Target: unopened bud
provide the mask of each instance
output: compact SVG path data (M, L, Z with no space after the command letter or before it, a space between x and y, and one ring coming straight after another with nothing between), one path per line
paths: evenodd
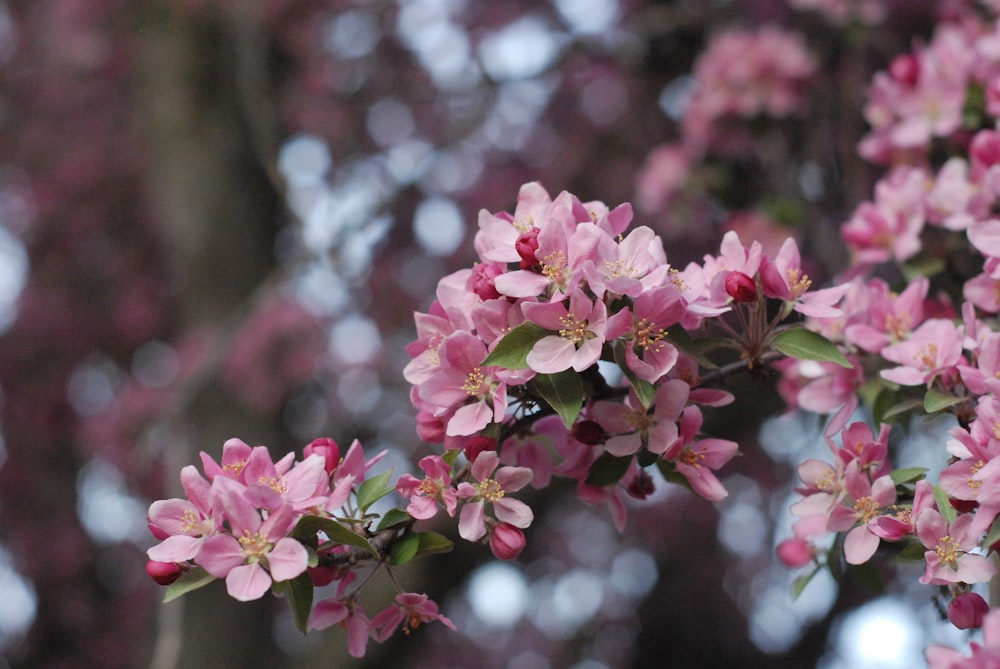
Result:
M479 263L474 266L471 277L471 282L472 290L480 299L485 300L497 299L501 296L495 285L495 279L504 273L500 266L493 264Z
M517 252L522 259L520 265L522 269L529 269L538 265L538 261L536 257L536 252L538 248L538 240L539 228L533 228L527 232L520 235L515 243L515 248Z
M918 59L911 54L901 54L894 59L889 68L890 73L893 78L900 83L909 86L915 85L919 77L920 69L920 64Z
M793 538L781 542L777 548L777 554L780 560L786 565L790 567L800 567L809 563L813 557L813 553L812 548L806 540L798 538Z
M165 586L170 585L180 577L182 572L181 568L176 563L162 562L148 560L146 566L147 573L157 584Z
M480 453L487 450L493 451L497 450L497 439L481 436L474 436L468 440L463 450L464 453L469 462L474 462Z
M630 496L639 500L644 500L655 492L655 483L651 476L644 470L640 470L639 474L635 478L627 487L627 491Z
M596 421L590 420L583 420L574 424L572 428L572 437L584 444L591 446L599 444L603 442L606 435L604 429Z
M500 522L493 530L490 537L490 548L495 557L504 560L512 560L518 557L526 545L526 540L523 532L515 526L505 522Z
M757 288L754 279L744 273L736 271L732 271L727 276L725 282L725 288L728 295L738 302L751 302L757 299Z
M318 454L323 456L325 461L325 469L327 474L331 474L339 464L340 460L340 451L339 446L336 441L331 438L316 438L304 448L304 456L308 457L313 454Z
M955 596L948 606L948 618L958 629L969 629L978 628L982 626L984 616L989 612L990 608L984 598L976 593L968 592Z

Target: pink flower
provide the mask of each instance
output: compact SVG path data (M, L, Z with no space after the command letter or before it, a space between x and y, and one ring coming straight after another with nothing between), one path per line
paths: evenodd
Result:
M937 376L954 371L961 359L963 336L962 326L956 326L950 319L929 319L916 329L906 341L886 347L882 351L882 357L900 366L880 372L882 377L899 384L909 386L930 384Z
M346 603L337 598L330 598L319 602L315 604L309 618L308 629L322 630L336 624L346 628L348 635L348 651L351 656L358 658L365 656L367 643L372 630L371 622L360 605L355 601L351 600Z
M336 441L331 438L325 437L315 439L303 448L303 454L306 458L315 453L323 457L324 461L324 468L328 475L333 473L334 469L340 464L340 451L339 446Z
M988 581L996 572L996 568L986 556L969 552L978 545L981 536L974 531L969 531L974 519L971 514L961 514L950 525L936 509L925 509L918 517L916 523L917 534L924 546L929 549L925 552L926 567L925 574L919 579L922 584L945 585L956 583L975 583Z
M456 490L451 486L451 468L441 456L433 455L422 458L418 464L426 475L422 481L409 474L402 474L397 483L397 490L402 497L411 499L406 509L409 515L417 519L429 519L435 515L442 504L450 517L455 515L457 504Z
M929 669L992 669L1000 665L1000 610L994 610L983 616L983 644L975 643L971 644L972 655L967 658L957 651L943 646L933 645L927 648L926 653Z
M522 307L526 318L545 329L559 333L544 337L534 344L527 357L528 367L539 373L556 373L571 368L580 373L598 362L605 339L606 320L606 308L602 301L593 302L582 290L575 290L570 295L568 308L565 301L544 303L524 303Z
M641 379L654 383L672 369L678 358L678 351L666 338L668 333L667 328L682 320L686 312L686 303L675 286L669 284L645 291L635 299L631 311L625 307L608 319L606 337L609 342L624 336L626 364Z
M729 495L713 471L718 469L728 462L738 451L738 444L729 440L714 438L696 439L702 424L701 410L695 405L684 410L680 423L680 438L664 455L664 459L671 460L695 492L710 501L720 501Z
M371 634L378 642L383 642L391 636L402 623L405 633L416 629L423 623L434 621L438 621L453 630L457 629L450 619L440 614L436 603L430 600L426 594L410 593L401 593L395 597L395 603L376 615L371 620Z
M504 466L497 469L499 457L495 451L482 451L472 464L471 473L477 483L462 482L458 487L457 496L466 501L459 515L459 535L469 541L477 541L487 533L485 521L485 503L491 503L498 520L509 523L517 528L527 528L534 518L530 507L518 500L508 497L508 493L515 492L529 484L532 478L531 470L523 467Z
M628 456L645 449L652 453L663 454L677 441L679 433L677 422L688 400L690 388L686 382L674 379L665 381L658 386L651 409L643 406L633 391L629 394L624 402L600 401L594 404L594 418L610 437L605 442L604 447L607 452L616 456Z
M285 536L291 529L295 521L292 506L285 504L274 510L263 521L258 510L245 499L243 486L219 476L212 485L228 519L233 534L216 534L203 541L195 561L214 577L226 579L227 592L240 602L258 599L271 587L272 581L284 581L292 579L304 572L308 565L308 553L301 543Z
M181 481L188 499L155 500L149 508L148 519L150 529L157 538L161 539L161 543L148 549L147 556L155 562L178 563L193 559L197 554L204 540L221 529L221 519L213 512L209 484L197 471L195 467L188 465L181 470Z
M798 246L793 238L788 238L773 261L765 257L762 261L760 273L764 292L766 296L782 299L793 305L795 310L807 316L818 318L830 318L842 316L842 310L834 306L848 292L849 284L843 284L830 288L809 292L812 282L802 271Z
M894 503L896 498L895 485L889 476L881 476L871 483L867 474L860 469L858 460L854 460L846 467L845 484L851 499L851 506L839 505L830 512L827 528L831 531L840 532L850 529L845 539L844 546L845 556L849 564L862 564L870 559L878 549L881 537L873 529L882 509Z

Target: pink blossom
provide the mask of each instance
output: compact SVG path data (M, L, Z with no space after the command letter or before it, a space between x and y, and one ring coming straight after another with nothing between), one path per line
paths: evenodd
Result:
M568 308L565 301L542 303L523 303L522 308L527 319L548 330L559 333L544 337L534 344L527 357L527 362L531 369L539 373L556 373L571 368L580 373L598 361L605 339L606 319L606 308L602 301L592 301L581 289L570 293Z
M925 277L918 277L909 283L902 293L896 294L890 291L886 283L880 280L872 280L866 286L868 293L868 303L865 312L866 321L848 325L844 331L844 335L847 341L870 353L878 353L886 346L904 341L912 330L923 322L924 305L929 287L929 280Z
M346 603L337 598L329 598L315 604L309 618L308 629L323 630L336 624L347 628L348 640L348 651L350 655L357 658L364 657L369 637L372 632L372 623L358 602L351 600Z
M924 546L929 549L925 552L926 567L925 574L919 579L922 584L943 585L963 582L969 584L988 581L996 572L996 568L986 556L969 552L978 545L981 536L970 529L974 518L969 514L961 514L950 525L936 509L924 509L917 518L916 523L917 534Z
M851 500L851 506L838 505L829 513L828 530L838 532L849 530L844 542L845 556L849 564L862 564L870 559L878 549L880 536L873 529L884 508L894 503L896 498L895 485L889 476L882 476L871 482L868 477L860 468L858 460L853 460L847 467L845 473L845 486Z
M150 559L157 562L178 563L193 559L197 554L203 541L220 530L222 519L213 511L209 485L193 466L188 465L181 470L181 481L188 499L156 500L149 506L148 519L150 529L157 538L161 539L161 543L148 549L147 554Z
M966 657L957 651L943 646L931 645L926 650L929 669L992 669L1000 665L1000 610L993 610L984 616L982 621L983 633L982 643L971 643L971 657Z
M789 237L782 246L778 254L772 261L766 257L762 261L760 273L764 292L766 296L782 299L794 305L794 309L804 315L819 318L828 318L841 316L843 312L834 306L845 295L849 288L849 284L844 284L831 288L809 292L812 282L802 270L798 247L794 239Z
M929 319L912 332L907 340L887 347L882 350L882 357L900 366L881 371L881 377L902 385L928 385L937 377L954 371L961 359L963 336L962 326L956 326L950 319Z
M667 380L658 385L651 408L646 408L632 391L624 402L600 401L595 403L593 411L594 418L608 435L603 448L614 456L628 456L645 449L652 453L663 454L676 442L679 435L677 421L688 400L690 388L683 380Z
M669 284L645 291L635 299L631 309L622 309L607 320L606 338L610 341L623 337L625 341L625 357L628 368L639 378L654 383L672 369L678 358L677 348L667 340L668 328L682 320L686 312L686 303L675 286Z
M682 474L695 492L710 501L719 501L729 494L714 474L714 470L718 469L728 462L738 451L738 444L729 440L713 438L696 439L702 425L702 414L698 407L692 406L685 409L681 417L679 438L664 455L664 459L672 461L676 467L678 472Z
M372 636L379 642L384 642L402 625L405 633L416 629L423 623L438 621L454 631L457 629L450 619L440 614L436 603L430 600L426 594L410 593L401 593L395 597L395 603L373 617L370 622Z
M406 510L414 519L429 519L435 515L442 504L449 516L454 516L457 506L456 490L451 486L451 468L441 456L432 455L423 457L418 464L425 473L425 478L421 481L409 473L401 475L397 483L397 490L401 496L410 500Z
M534 518L530 507L520 501L507 496L510 492L516 492L530 483L532 476L531 470L523 467L504 466L497 469L499 457L495 451L482 451L472 464L471 472L476 483L463 482L458 485L457 496L466 501L459 515L459 535L469 541L477 541L487 533L485 521L485 503L491 503L497 519L519 528L527 528Z

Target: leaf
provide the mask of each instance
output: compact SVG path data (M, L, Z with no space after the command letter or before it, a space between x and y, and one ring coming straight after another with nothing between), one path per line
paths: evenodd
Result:
M182 574L178 579L168 586L167 590L164 597L163 603L170 602L187 593L202 587L215 580L215 577L210 574L203 568L199 566L195 566Z
M632 456L626 456L620 457L606 452L597 458L590 468L585 483L601 487L611 485L618 482L627 471L632 460Z
M797 359L830 362L849 369L853 367L838 347L824 336L801 327L794 327L777 333L772 340L772 346L781 353Z
M633 370L629 367L627 363L625 346L628 346L628 342L614 347L614 356L615 362L629 381L637 397L644 407L649 407L655 399L656 388L650 383L636 376Z
M359 488L357 492L357 502L362 512L367 512L368 508L377 500L394 491L396 487L390 486L386 486L392 475L392 470L389 470L379 475L364 481Z
M390 550L390 560L392 565L399 566L408 562L416 555L419 548L420 540L417 534L411 533L403 536L395 540L392 544Z
M914 410L919 409L923 407L923 401L919 399L912 399L897 404L884 412L882 418L883 422L902 414Z
M927 468L913 467L894 470L890 474L893 483L898 486L898 485L915 481L922 479L928 470Z
M925 557L924 556L927 549L920 541L910 541L903 548L896 556L897 560L910 562L911 561L924 561Z
M304 635L308 632L308 621L312 606L314 594L314 585L308 573L304 572L294 579L282 583L287 585L285 595L294 618L296 626Z
M302 517L296 525L292 533L293 537L307 544L310 540L314 540L317 533L321 531L334 543L349 545L364 549L377 557L377 552L366 539L334 519L311 515Z
M956 509L951 505L950 500L946 492L938 484L934 484L934 496L937 503L938 509L942 516L949 525L954 522L956 515Z
M934 389L929 389L924 398L924 410L928 413L935 413L941 411L964 401L964 398L950 395Z
M709 337L694 339L680 326L670 326L666 340L691 357L703 367L707 369L716 369L718 365L706 357L707 353L717 349L730 347L729 341L715 337Z
M984 544L988 552L993 544L1000 540L1000 516L994 520L994 521L986 537Z
M397 508L392 508L384 514L377 527L378 531L398 525L400 525L412 520L411 516L406 512Z
M451 551L454 546L453 542L442 535L433 531L417 532L420 542L416 556L445 553Z
M512 370L529 368L525 358L536 343L544 337L554 333L528 321L527 321L507 332L481 364L485 366L497 366Z
M822 566L817 566L806 574L801 575L794 580L792 588L792 595L793 599L797 599L802 593L814 577L822 570Z
M582 409L584 396L582 382L579 374L574 369L568 369L561 372L550 374L537 374L533 380L533 386L538 393L561 418L567 429L571 427Z

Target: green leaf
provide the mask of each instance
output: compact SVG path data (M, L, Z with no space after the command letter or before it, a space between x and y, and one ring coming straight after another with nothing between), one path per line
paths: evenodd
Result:
M649 407L654 400L656 391L655 386L647 381L636 376L632 369L630 369L627 363L625 346L629 346L627 342L614 347L614 356L615 362L629 381L637 397L644 407Z
M533 380L533 386L538 393L562 419L567 429L571 428L582 408L584 396L582 382L579 374L574 369L568 369L561 372L550 374L537 374Z
M955 520L957 514L955 508L951 505L950 500L946 492L939 485L934 484L934 496L937 503L938 509L942 516L949 525Z
M709 337L694 339L680 326L675 325L669 328L666 340L691 357L703 367L707 369L714 369L719 366L707 357L707 353L718 349L732 347L726 339L715 337Z
M928 470L927 468L913 467L894 470L890 474L893 483L898 486L898 485L915 481L922 479Z
M315 541L316 534L321 531L333 542L357 547L370 552L373 556L377 556L377 552L366 539L334 519L311 515L302 517L296 525L292 533L293 537L307 544L311 541Z
M794 580L792 588L792 595L793 599L797 599L802 593L814 577L822 570L822 566L817 566L808 573L801 575Z
M899 403L886 410L883 414L881 423L887 421L897 416L923 407L923 400L916 399L904 401Z
M926 255L921 255L908 261L902 267L903 276L906 282L911 282L920 277L931 277L941 273L948 267L944 259Z
M454 546L453 542L442 535L432 531L416 533L420 541L416 556L445 553L451 551Z
M984 544L988 552L990 546L1000 540L1000 517L997 517L994 521L986 537Z
M164 597L163 603L170 602L187 593L202 587L215 580L216 578L199 566L195 566L182 574L178 579L168 586L167 590Z
M313 583L308 573L303 573L291 580L282 583L287 585L285 595L294 618L296 626L304 635L308 632L308 622L313 603L314 591Z
M400 525L412 520L411 516L406 512L397 508L392 508L384 514L377 527L378 531L398 525Z
M611 485L618 482L627 471L632 460L631 456L618 457L606 452L605 452L592 464L587 476L586 481L588 484L601 487Z
M964 398L958 397L944 393L934 389L930 389L926 394L924 400L924 410L928 413L935 413L951 407L964 401Z
M924 555L927 550L920 541L911 541L906 544L900 552L896 555L896 559L902 561L920 561L924 561Z
M529 321L527 321L507 332L481 364L485 366L497 366L512 370L528 368L526 357L534 345L541 339L554 333L539 326Z
M793 327L777 333L772 340L772 346L781 353L797 359L831 362L846 368L854 367L846 358L837 346L822 335L800 327Z
M395 487L387 485L392 475L392 470L389 470L379 475L364 481L359 488L357 492L357 502L363 514L377 500L394 491Z
M409 562L412 558L416 556L419 548L420 540L417 534L411 533L403 536L395 540L392 544L390 550L390 560L392 565L399 566Z
M462 449L449 449L442 456L446 463L450 466L454 467L455 463L460 455L463 453Z

